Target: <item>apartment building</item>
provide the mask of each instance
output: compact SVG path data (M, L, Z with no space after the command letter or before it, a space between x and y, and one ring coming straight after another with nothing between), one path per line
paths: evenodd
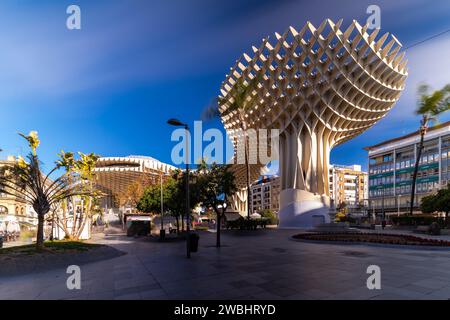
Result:
M382 142L376 145L364 148L368 151L369 165L369 197L371 210L374 212L395 213L401 214L409 210L412 179L421 134L417 131L409 134ZM416 196L414 200L414 207L417 213L422 198L447 185L450 180L450 121L430 128L425 136L424 145L419 163L419 170L416 183Z
M265 210L271 210L275 212L279 212L280 202L279 204L280 186L280 176L264 176L251 186L252 212L261 212Z
M0 222L5 221L16 221L23 227L32 228L37 225L37 215L34 211L32 207L19 195L11 195L6 193L5 190L0 190ZM13 165L17 160L17 158L13 156L8 156L6 160L0 160L0 167L7 165Z
M348 166L340 165L331 165L330 167L329 176L330 198L335 207L345 204L349 211L350 212L357 212L362 210L366 205L368 197L368 173L361 170L361 165L352 165Z

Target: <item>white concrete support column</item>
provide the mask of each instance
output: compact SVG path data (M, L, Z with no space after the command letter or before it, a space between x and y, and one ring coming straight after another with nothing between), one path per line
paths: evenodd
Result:
M283 180L280 196L280 207L281 209L279 213L280 227L297 227L310 228L317 224L330 222L329 211L330 201L328 176L329 178L329 166L328 162L329 154L329 142L323 138L329 136L326 134L323 126L318 126L312 130L305 125L298 125L302 128L299 132L294 130L290 131L285 131L285 140L280 147L280 153L282 156L283 165L280 166L280 174ZM287 155L286 160L283 155Z

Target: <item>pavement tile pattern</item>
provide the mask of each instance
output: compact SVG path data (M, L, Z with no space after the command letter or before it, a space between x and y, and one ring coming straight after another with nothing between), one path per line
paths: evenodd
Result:
M297 231L276 229L249 232L227 231L222 232L223 248L214 248L215 234L206 232L200 234L199 252L192 254L192 260L185 259L185 242L160 243L143 238L139 239L129 238L123 235L111 235L100 238L97 242L109 245L128 254L115 258L81 265L81 290L68 290L66 284L68 276L64 267L43 272L19 276L0 276L0 299L113 299L122 300L133 299L267 299L274 300L295 299L336 299L340 300L375 299L450 299L450 250L439 251L375 247L360 245L337 245L299 242L289 239ZM381 269L381 290L369 290L365 284L369 276L366 272L369 265L378 265Z

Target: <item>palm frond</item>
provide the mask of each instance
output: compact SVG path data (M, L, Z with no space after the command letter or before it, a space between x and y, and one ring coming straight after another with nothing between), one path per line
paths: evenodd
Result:
M429 91L430 90L429 86L425 84L421 84L418 88L418 107L416 110L416 114L421 115L427 115L430 119L434 117L435 118L444 112L450 110L450 84L443 87L443 89L434 91L430 94Z

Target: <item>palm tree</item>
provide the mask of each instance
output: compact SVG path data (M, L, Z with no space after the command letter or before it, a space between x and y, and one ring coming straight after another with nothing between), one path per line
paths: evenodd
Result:
M417 115L421 115L420 127L419 131L420 135L420 139L415 165L412 182L410 205L410 215L413 215L413 210L415 194L415 189L420 160L422 155L425 134L427 133L429 123L436 120L439 115L450 109L450 84L444 86L441 90L437 90L429 94L430 89L428 85L424 84L419 86L418 91L419 96L418 105L416 112Z
M68 175L63 175L52 181L50 177L55 171L59 169L58 165L45 176L40 169L40 163L37 153L37 149L40 143L37 132L33 131L29 135L19 134L28 141L31 151L27 158L28 162L21 156L18 160L14 165L8 165L1 168L0 175L0 188L6 193L15 196L20 196L33 207L38 216L38 223L36 247L39 250L43 249L44 243L44 223L46 214L59 202L74 195L84 193L77 186L72 184Z
M259 72L255 77L247 83L243 77L238 78L226 97L220 97L216 100L203 112L203 117L208 119L217 118L228 115L232 113L237 112L244 140L245 163L246 169L247 199L247 218L250 218L251 212L251 196L250 192L251 188L249 154L249 141L247 131L249 128L246 116L247 112L255 106L257 97L252 94L257 88L262 76ZM223 111L219 110L224 107Z
M75 209L74 197L70 197L64 200L67 202L65 208L69 209L69 203L72 202L73 218L71 227L67 226L68 218L65 213L65 210L62 210L63 216L62 218L63 222L60 226L64 231L67 237L78 239L83 231L87 222L92 216L92 209L99 191L96 191L92 182L94 177L94 169L99 156L93 153L87 154L79 153L79 160L75 159L74 153L61 151L59 158L56 162L57 168L65 168L65 173L70 184L76 184L81 192L80 194L76 194L75 196L80 196L82 201L81 212L78 214Z
M98 194L94 189L94 186L92 182L94 177L94 170L99 156L93 153L88 154L84 154L79 152L80 159L75 162L75 167L80 179L81 188L83 192L81 196L83 201L82 203L80 216L79 219L79 227L77 231L75 227L77 222L78 221L74 220L74 230L76 230L75 237L77 240L83 231L86 224L92 215L92 211L94 203L97 198Z

